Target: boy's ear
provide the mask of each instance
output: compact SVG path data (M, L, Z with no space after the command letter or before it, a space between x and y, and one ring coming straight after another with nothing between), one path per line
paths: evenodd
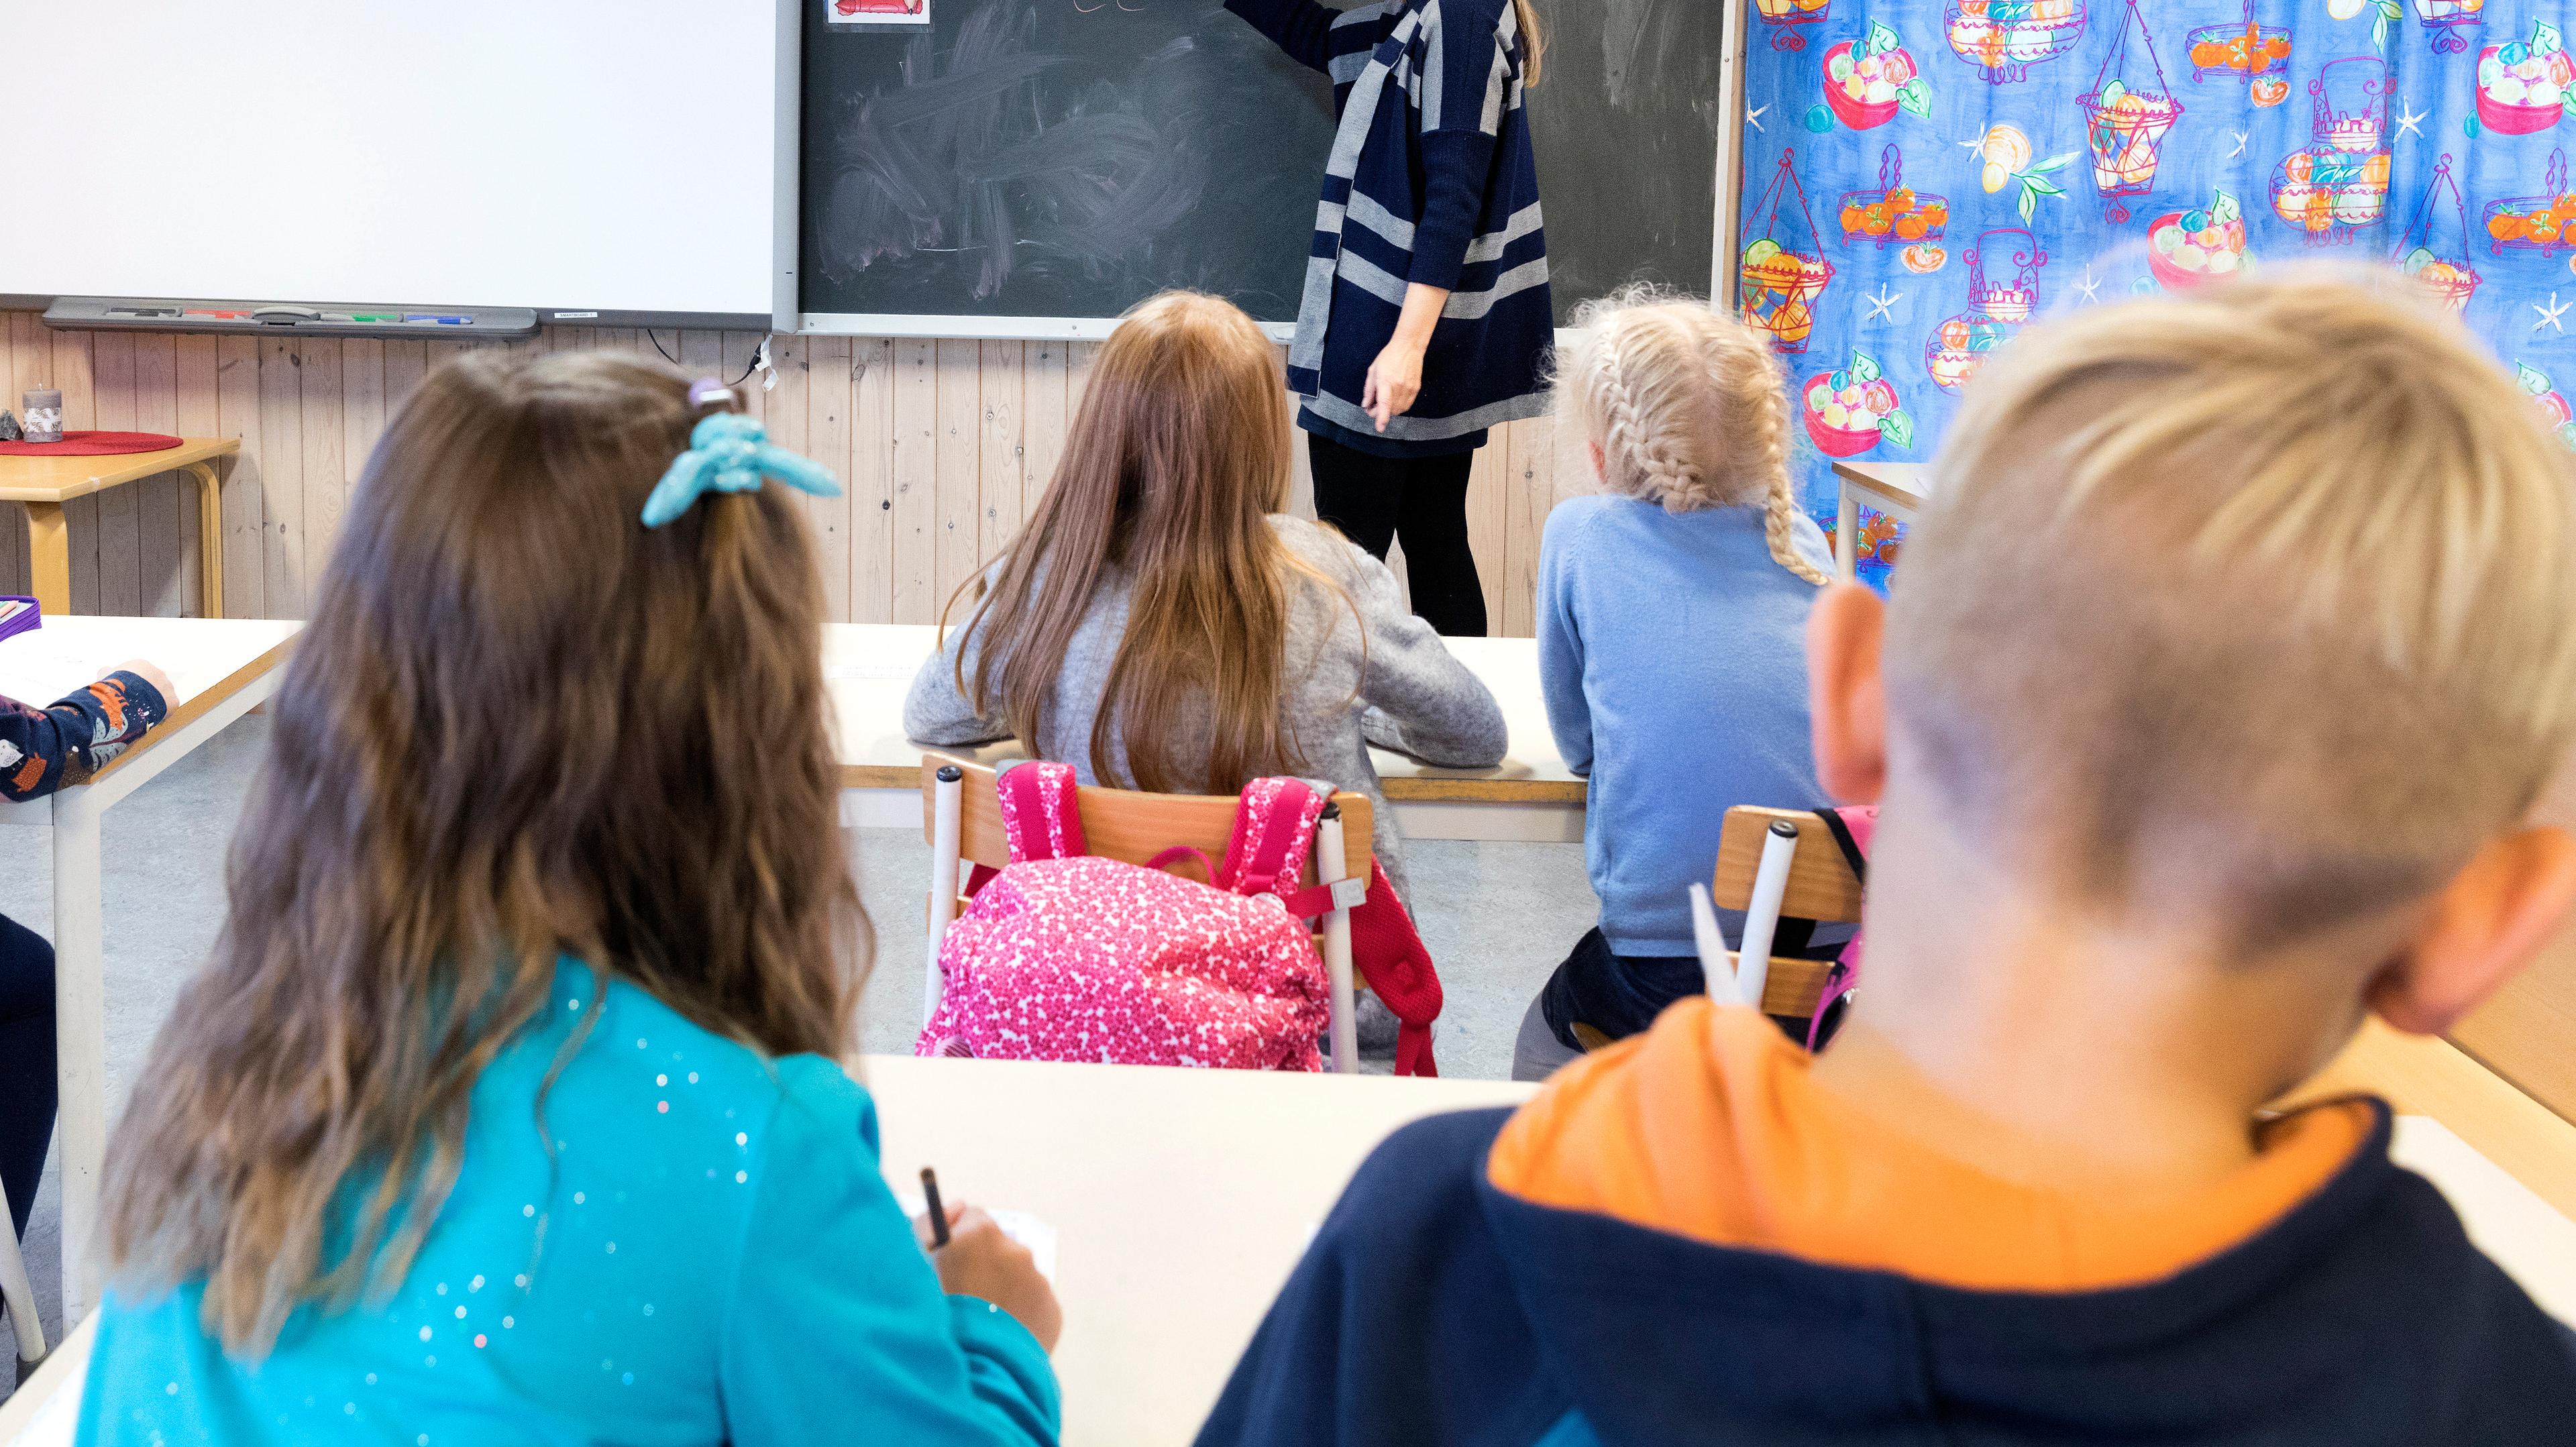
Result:
M2366 1001L2381 1018L2398 1029L2420 1034L2443 1033L2498 989L2545 944L2576 900L2576 837L2557 827L2530 827L2489 842L2431 899L2424 919L2400 953L2370 982Z
M1818 596L1807 627L1813 753L1819 783L1830 796L1846 804L1876 803L1884 787L1886 772L1886 728L1881 659L1886 608L1873 591L1854 583L1837 583Z
M1587 444L1593 477L1596 483L1606 483L1606 454L1598 441Z

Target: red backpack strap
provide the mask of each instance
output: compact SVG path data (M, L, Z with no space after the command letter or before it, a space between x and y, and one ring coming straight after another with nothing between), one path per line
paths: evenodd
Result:
M1240 793L1233 829L1219 874L1212 882L1235 893L1247 895L1270 893L1285 899L1295 893L1308 859L1317 824L1327 799L1301 780L1291 777L1264 777L1249 782Z
M1352 953L1359 972L1399 1021L1395 1074L1437 1076L1429 1027L1443 1007L1443 990L1432 962L1407 911L1390 884L1382 864L1374 865L1365 903L1352 911Z
M1016 863L1083 856L1087 851L1079 814L1077 778L1073 767L1059 762L1027 762L1010 766L997 776L996 784L1011 862Z

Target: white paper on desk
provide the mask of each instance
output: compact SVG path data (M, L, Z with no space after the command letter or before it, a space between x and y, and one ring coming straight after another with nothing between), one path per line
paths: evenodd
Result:
M1005 1208L983 1207L1005 1235L1031 1252L1036 1267L1051 1285L1055 1285L1058 1235L1052 1224L1031 1213ZM918 1218L926 1212L926 1200L918 1191L899 1193L897 1202L908 1218Z
M2459 1214L2470 1238L2544 1309L2561 1321L2576 1327L2576 1224L2440 1123L2428 1117L2398 1115L2391 1146L2392 1159L2432 1181Z
M82 1383L75 1378L61 1390L55 1392L40 1405L18 1434L2 1447L71 1447L75 1439Z

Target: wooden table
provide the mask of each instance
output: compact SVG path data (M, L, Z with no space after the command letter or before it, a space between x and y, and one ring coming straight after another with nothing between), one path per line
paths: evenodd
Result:
M1838 573L1843 581L1853 581L1856 571L1855 541L1858 529L1858 507L1862 503L1902 521L1911 521L1926 501L1927 465L1860 461L1836 461L1832 467L1837 480L1837 530L1835 542Z
M0 456L0 500L23 503L27 513L34 596L48 619L71 613L68 529L61 507L69 501L173 470L191 473L199 486L202 614L208 619L223 617L222 527L219 478L214 459L237 455L240 444L235 438L191 438L172 448L154 452L99 456Z
M1446 640L1454 654L1485 682L1503 709L1510 737L1504 762L1489 770L1442 770L1384 750L1371 751L1385 790L1408 837L1559 842L1581 841L1586 783L1569 772L1556 750L1539 689L1535 640L1528 639L1458 638ZM919 768L924 746L904 737L901 706L912 679L937 646L937 630L929 625L844 625L826 626L825 676L835 711L843 786L842 823L847 827L920 828ZM1016 743L1004 742L973 750L951 750L987 763L1020 755Z
M1055 1361L1065 1389L1065 1443L1149 1447L1189 1441L1270 1301L1363 1155L1396 1126L1427 1113L1518 1102L1531 1087L1507 1083L868 1057L857 1065L880 1105L886 1178L901 1193L932 1163L953 1196L1034 1213L1058 1231L1057 1282L1067 1325ZM2396 1156L2435 1181L2459 1208L2473 1236L2561 1316L2576 1315L2576 1223L2551 1213L2502 1171L2504 1143L2521 1140L2545 1170L2576 1170L2576 1126L2537 1131L2501 1083L2440 1042L2408 1042L2374 1026L2319 1084L2369 1083L2434 1118L2401 1117ZM68 1447L92 1331L84 1325L0 1413L0 1447ZM2461 1149L2464 1139L2495 1158L2493 1164Z
M84 1317L98 1298L91 1241L97 1216L107 1125L100 816L110 808L272 694L297 622L245 620L78 617L48 613L38 629L0 641L0 694L41 707L89 683L106 667L136 657L152 660L169 675L180 696L170 718L84 783L39 800L0 803L0 824L38 825L51 829L61 1129L64 1321Z

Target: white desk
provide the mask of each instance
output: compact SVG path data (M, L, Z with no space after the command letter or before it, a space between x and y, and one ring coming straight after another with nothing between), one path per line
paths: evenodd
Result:
M1373 761L1407 837L1579 843L1582 833L1585 783L1567 770L1554 745L1539 690L1534 639L1446 639L1453 653L1484 681L1502 708L1509 730L1508 753L1500 766L1485 770L1438 769L1387 751L1373 751ZM844 789L842 823L848 827L920 828L920 765L924 747L905 738L901 722L903 699L916 672L936 648L937 629L928 625L828 625L825 644L827 684L837 716ZM1007 742L968 752L983 763L1019 755L1016 744Z
M1058 1229L1057 1284L1067 1323L1054 1361L1063 1384L1068 1447L1148 1447L1189 1442L1267 1307L1363 1155L1397 1125L1434 1112L1516 1103L1533 1088L1513 1083L868 1057L858 1067L880 1104L886 1178L897 1191L917 1190L920 1166L935 1165L948 1198L1029 1211ZM68 1447L93 1332L84 1324L0 1412L0 1447L20 1447L22 1430L44 1418L22 1447Z
M935 1165L952 1198L1034 1212L1058 1229L1057 1283L1067 1324L1055 1361L1064 1386L1067 1444L1145 1447L1189 1441L1262 1315L1361 1157L1397 1125L1431 1112L1516 1103L1532 1088L1506 1083L868 1057L858 1068L880 1103L886 1177L899 1193L915 1185L921 1165ZM2500 1151L2521 1131L2530 1147L2569 1161L2576 1125L2524 1117L2528 1102L2440 1041L2402 1041L2377 1026L2316 1083L2319 1089L2382 1087L2419 1115L2401 1117L2395 1156L2434 1181L2459 1209L2473 1238L2562 1319L2576 1318L2576 1225L2464 1140ZM68 1447L91 1335L84 1325L0 1413L0 1447ZM42 1431L19 1438L41 1415Z
M1838 575L1846 583L1855 579L1858 508L1861 502L1898 520L1910 522L1925 502L1928 467L1922 464L1839 461L1832 466L1837 480L1837 531L1835 543Z
M60 1100L64 1321L86 1316L98 1296L90 1255L107 1136L100 817L102 813L272 694L297 623L284 621L47 616L41 628L0 642L0 693L39 708L88 684L105 667L134 658L149 659L167 672L180 696L170 718L85 783L39 800L0 804L0 823L48 826L52 833Z

